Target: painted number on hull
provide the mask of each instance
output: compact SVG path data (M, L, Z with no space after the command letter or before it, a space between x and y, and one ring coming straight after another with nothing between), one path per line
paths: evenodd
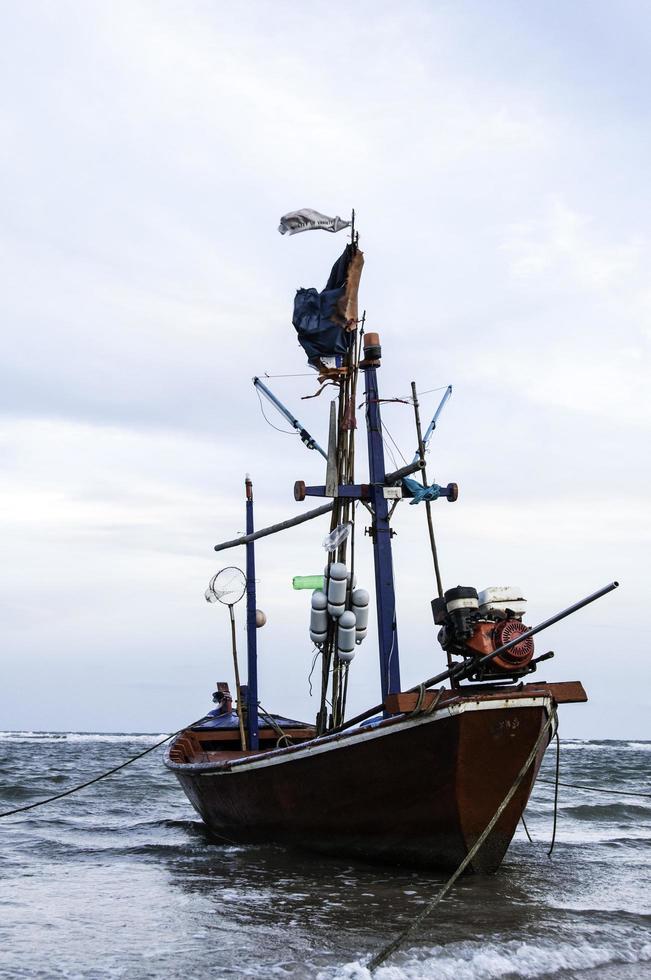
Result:
M505 736L515 737L516 732L520 725L520 720L517 718L505 718L496 723L493 730L495 737Z

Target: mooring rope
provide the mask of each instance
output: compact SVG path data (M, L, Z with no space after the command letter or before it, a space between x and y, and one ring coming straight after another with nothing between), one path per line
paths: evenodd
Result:
M276 747L282 747L292 745L293 741L292 737L288 735L270 714L258 702L258 707L261 715L269 722L270 726L278 736ZM285 746L280 746L282 741Z
M558 785L560 786L613 795L624 796L629 796L641 798L651 799L651 793L641 793L633 791L614 790L595 785L580 783L572 783L559 780ZM538 778L537 782L553 785L557 781Z
M110 776L132 764L178 735L202 721L203 717L187 725L117 766L81 784L42 800L0 813L0 818L7 817L39 807L71 795Z
M555 845L557 826L558 802L559 779L560 771L560 741L557 727L555 735L556 741L556 758L555 769L554 792L553 821L552 836L549 849L546 856L550 859Z
M517 791L522 781L533 763L546 735L556 718L556 710L552 708L548 719L541 731L530 753L512 785L484 830L468 853L450 878L434 897L399 936L391 942L372 958L368 965L368 969L372 973L391 955L400 948L445 896L466 868L471 862L490 834L504 811Z
M535 843L530 833L523 814L520 819L528 840L531 844Z

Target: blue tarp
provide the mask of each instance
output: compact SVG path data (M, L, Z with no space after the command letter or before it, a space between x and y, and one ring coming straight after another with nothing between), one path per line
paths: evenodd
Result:
M323 291L318 292L316 288L302 288L297 291L294 304L293 324L297 332L299 342L310 359L322 356L344 355L348 351L351 334L346 331L343 319L337 308L337 304L344 294L348 270L353 253L350 243L332 268L328 281Z
M228 713L218 713L218 709L208 713L202 720L191 728L196 731L237 729L239 725L238 716L235 711ZM286 718L272 713L271 717L279 727L283 728L290 727L294 728L311 727L307 723ZM258 724L259 728L268 728L272 727L267 717L259 714L258 719Z

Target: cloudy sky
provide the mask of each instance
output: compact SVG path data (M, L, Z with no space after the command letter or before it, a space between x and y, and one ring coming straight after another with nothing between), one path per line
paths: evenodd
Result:
M251 382L253 374L302 375L308 370L290 322L295 288L322 284L345 239L317 232L283 240L275 230L282 212L307 206L346 216L355 206L366 258L361 301L383 342L382 393L391 397L453 383L454 393L432 444L430 474L461 485L459 502L434 505L445 585L520 584L528 598L532 624L616 578L622 588L539 638L538 651L557 651L543 677L584 681L591 703L562 710L565 736L649 738L649 475L651 292L649 86L651 11L642 2L359 2L74 2L3 4L0 103L0 239L2 356L0 360L1 728L172 731L206 711L215 679L231 679L227 611L202 599L207 580L222 564L245 562L241 551L215 556L212 545L244 529L243 474L254 476L258 526L301 512L292 495L293 481L322 482L322 459L264 422ZM269 621L259 636L262 704L310 720L318 707L306 684L313 653L307 632L309 593L292 591L291 576L321 570L325 524L315 522L257 547L259 602ZM434 588L422 509L402 505L394 519L403 687L417 682L443 666L428 607ZM325 443L327 398L300 401L317 387L304 375L269 382ZM352 664L351 711L378 700L378 669L371 635ZM388 429L407 459L415 449L411 410L397 402L383 411ZM371 550L360 536L358 584L372 584ZM423 395L423 412L433 412L440 394ZM359 475L366 469L360 430ZM242 608L237 633L244 653Z

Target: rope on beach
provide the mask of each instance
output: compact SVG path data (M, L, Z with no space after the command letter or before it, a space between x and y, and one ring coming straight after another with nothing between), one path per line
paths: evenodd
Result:
M450 878L425 907L399 935L372 958L367 966L371 974L391 955L396 951L411 937L418 927L441 901L474 858L494 828L502 814L511 801L534 761L547 733L557 717L556 711L553 707L548 719L542 729L534 746L512 785L484 830L468 853Z
M161 746L188 728L198 723L199 720L187 725L117 766L81 784L42 800L0 813L0 818L7 817L39 807L73 794L108 777L125 768Z

